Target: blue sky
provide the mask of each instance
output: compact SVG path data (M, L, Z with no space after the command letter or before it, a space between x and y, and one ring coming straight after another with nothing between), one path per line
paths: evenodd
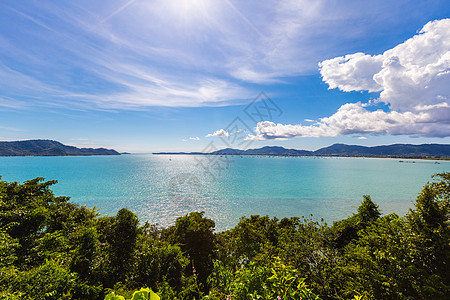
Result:
M315 149L335 143L374 145L397 143L450 143L450 19L450 3L446 1L268 1L199 0L147 1L140 0L78 1L5 1L0 2L0 140L51 139L82 147L106 147L129 152L178 151L201 151L212 142L218 148L241 145L230 141L238 134L247 147L274 145L303 149ZM264 95L249 107L255 109L265 103L274 103L279 110L272 116L251 119L244 109L264 91ZM234 132L231 125L237 118L246 125Z

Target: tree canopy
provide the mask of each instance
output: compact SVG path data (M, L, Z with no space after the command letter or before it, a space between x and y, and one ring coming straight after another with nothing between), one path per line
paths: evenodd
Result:
M364 195L361 203L354 215L330 225L310 218L293 217L281 219L255 215L241 218L235 228L215 233L215 223L202 212L193 212L177 219L174 225L164 228L141 222L135 214L126 208L120 209L115 216L102 216L94 209L72 203L68 197L56 197L50 188L57 181L45 181L41 177L22 183L0 181L0 299L105 299L151 299L215 299L443 299L450 294L448 270L450 251L449 244L450 172L433 175L433 181L426 183L409 212L403 217L393 214L382 215L378 207L368 195Z

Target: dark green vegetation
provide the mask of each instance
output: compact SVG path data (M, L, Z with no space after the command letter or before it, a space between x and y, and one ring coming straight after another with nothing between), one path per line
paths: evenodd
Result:
M0 156L79 156L102 155L119 155L117 151L101 148L96 149L90 148L80 148L64 145L60 142L49 140L28 140L24 141L0 142Z
M129 299L133 290L149 287L164 299L347 299L445 299L449 294L449 229L450 173L436 174L435 181L426 184L417 198L414 208L403 218L395 214L381 215L376 204L366 195L354 215L331 225L304 218L285 218L281 220L264 216L243 217L233 229L214 234L215 223L202 213L194 212L179 218L170 228L161 228L147 223L140 224L135 214L126 209L121 209L116 216L101 216L93 209L71 203L67 197L55 197L50 188L54 181L44 182L42 178L33 179L22 184L0 181L0 299L103 299L110 291Z
M292 149L286 149L282 147L274 146L268 146L256 149L252 149L244 150L228 148L208 153L201 153L197 152L189 153L154 153L157 154L192 154L197 155L201 154L222 155L260 155L283 156L341 156L364 157L391 157L414 158L450 158L450 145L446 144L424 144L420 145L402 144L397 144L381 146L368 147L364 146L340 144L334 144L334 145L313 151Z

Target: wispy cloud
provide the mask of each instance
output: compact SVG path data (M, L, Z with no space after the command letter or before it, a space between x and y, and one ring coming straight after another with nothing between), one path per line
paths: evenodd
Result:
M4 130L18 132L25 131L22 129L13 127L5 126L0 126L0 130Z
M331 50L362 37L369 28L362 25L356 30L350 21L365 20L365 10L358 9L358 5L345 3L338 5L331 1L296 1L292 0L260 2L252 1L231 1L188 0L172 1L114 0L104 2L80 1L31 4L11 3L1 5L12 27L21 28L13 32L0 28L0 53L8 57L8 63L0 67L9 82L4 81L0 88L9 98L27 100L32 104L60 106L79 109L136 109L154 106L183 107L219 106L242 104L255 95L254 86L247 83L283 83L288 77L316 72L316 63L330 56ZM370 26L386 26L384 21L392 19L388 10ZM347 35L336 38L336 32L346 31Z
M201 139L198 137L190 137L186 139L182 139L183 142L190 141L197 141Z
M23 101L21 101L5 97L0 97L0 111L3 107L3 109L26 109L27 107L27 102Z
M115 10L109 15L100 21L99 24L103 23L107 21L113 17L121 12L128 7L133 4L136 0L130 0L126 2L126 3Z
M43 52L38 53L35 61L47 61L50 65L45 66L29 65L25 68L14 66L0 65L0 71L8 81L1 83L11 98L27 99L30 103L47 104L58 106L62 103L67 107L79 106L91 109L134 109L153 106L184 107L221 106L246 103L255 93L243 87L237 82L220 74L216 75L193 71L196 57L201 56L184 53L184 49L174 45L156 47L155 44L169 42L166 37L171 36L168 31L159 37L163 40L141 39L146 30L156 30L151 26L142 26L153 12L146 3L138 1L128 1L100 20L75 9L71 13L58 7L46 7L46 15L38 18L14 8L10 8L16 15L51 31L50 35L41 36L31 30L30 39L39 39L40 46L52 48L52 52L61 53L59 59L65 63L57 65ZM129 9L133 13L147 11L147 15L143 14L137 19L122 18ZM44 68L55 69L65 75L57 77L53 72L41 72ZM137 27L139 32L128 31L122 28ZM55 19L63 25L54 28L52 23ZM198 66L209 64L199 59ZM72 74L68 73L69 69L77 70ZM162 1L158 9L165 8ZM160 18L165 16L159 11ZM22 57L14 57L20 61Z
M247 25L249 25L250 28L262 38L266 37L264 35L251 21L238 9L236 7L230 0L225 0L225 2Z

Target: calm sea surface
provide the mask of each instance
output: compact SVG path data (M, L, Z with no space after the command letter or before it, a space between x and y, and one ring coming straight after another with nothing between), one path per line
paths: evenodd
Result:
M205 211L207 216L216 221L216 227L220 230L236 225L240 217L255 214L283 217L312 215L317 219L323 218L329 223L346 217L355 212L364 194L369 194L385 214L393 212L403 215L407 212L424 184L437 172L450 171L450 161L403 160L391 159L343 158L289 157L241 157L237 156L221 157L202 156L128 155L116 156L68 157L0 157L0 174L3 180L20 182L37 177L59 181L52 188L56 195L70 196L73 202L91 207L96 206L103 215L113 215L121 208L126 207L137 213L141 221L147 221L165 226L172 224L176 218L192 211Z

